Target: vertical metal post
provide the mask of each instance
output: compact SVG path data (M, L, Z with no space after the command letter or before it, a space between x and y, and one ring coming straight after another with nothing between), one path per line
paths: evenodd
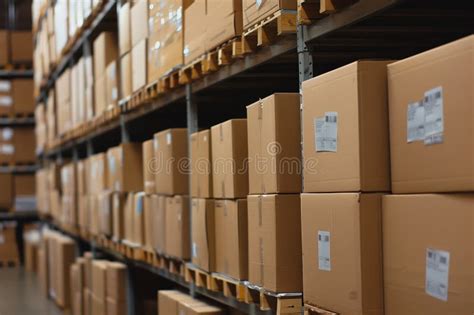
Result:
M198 131L198 116L197 105L194 101L192 91L192 83L188 83L186 86L186 110L187 120L188 142L188 155L189 161L192 161L191 150L191 135ZM193 222L192 221L192 199L190 195L189 200L189 222ZM192 283L189 288L190 288L190 295L195 298L195 287ZM192 224L190 223L190 235L189 233L191 248L193 247L192 232ZM191 192L191 180L189 175L189 179L188 183L189 187L189 192ZM189 164L190 168L191 166L190 162ZM188 170L191 171L191 169Z
M136 306L135 303L135 293L134 289L135 287L133 274L131 268L133 268L132 265L128 264L127 267L127 281L126 285L127 293L126 291L127 297L127 314L130 315L135 315Z
M120 121L121 139L121 143L129 143L130 141L130 135L127 129L126 123L125 120L125 115L126 114L122 113L120 115Z

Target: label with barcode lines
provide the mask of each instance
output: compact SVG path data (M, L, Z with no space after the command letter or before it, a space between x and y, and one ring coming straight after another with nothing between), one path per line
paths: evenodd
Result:
M328 231L318 231L318 264L319 270L330 271L331 271L330 245L330 232Z
M446 251L427 248L426 255L426 285L425 290L427 294L433 297L444 301L448 301L448 291L449 273L450 257L450 253Z
M425 134L425 144L428 145L435 144L443 142L444 122L443 103L443 92L442 87L437 87L430 90L425 93L423 105L425 114L424 128Z
M407 142L410 143L416 141L423 141L425 137L424 126L425 117L425 113L424 109L423 102L416 102L408 104L407 115Z
M326 112L324 116L315 118L314 122L315 134L315 142L316 152L337 152L337 148L338 120L338 112Z

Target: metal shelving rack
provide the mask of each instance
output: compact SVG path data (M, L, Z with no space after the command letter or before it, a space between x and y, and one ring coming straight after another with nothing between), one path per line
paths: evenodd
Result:
M298 25L296 35L287 36L268 46L198 80L170 91L150 103L135 110L121 114L120 118L97 129L84 137L68 142L63 146L39 155L40 159L57 159L61 161L63 157L83 158L126 141L144 141L158 131L173 127L187 127L190 133L228 119L245 116L245 106L259 99L276 92L298 92L303 81L356 60L367 58L400 59L468 35L474 31L474 3L469 1L459 2L454 6L446 1L438 0L360 0L352 5L307 25ZM106 22L114 17L117 1L110 0L102 12L65 57L50 77L38 101L45 101L48 88L53 87L56 77L82 53L82 46L92 40ZM129 260L122 256L103 248L97 248L110 257L122 261L135 268L142 268L169 280L193 294L205 296L227 306L239 309L248 314L260 314L257 309L223 297L185 283L164 271L145 264ZM88 247L96 248L94 243L86 243ZM87 242L70 235L82 243Z

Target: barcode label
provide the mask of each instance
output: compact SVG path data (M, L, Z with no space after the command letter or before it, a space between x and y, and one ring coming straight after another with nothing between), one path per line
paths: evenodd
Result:
M10 81L2 80L0 82L0 92L7 93L5 92L10 92L11 88L11 83Z
M15 151L15 149L14 145L10 144L2 144L4 145L0 145L0 154L7 155L13 155Z
M319 270L330 271L331 271L330 247L330 232L328 231L318 231L318 264Z
M194 241L192 244L192 256L196 258L198 256L197 251L197 245Z
M424 104L425 120L424 124L425 134L425 144L428 145L442 143L443 139L444 125L443 100L443 94L442 87L437 87L430 90L425 93Z
M316 152L337 152L337 145L338 123L338 112L326 112L324 116L315 118L314 122L315 134L315 142Z
M13 104L13 102L12 97L8 96L0 96L0 106L9 107Z
M449 275L450 253L446 251L439 250L428 248L426 255L426 279L425 290L427 294L431 296L439 299L444 301L448 301L448 287Z
M408 105L407 116L407 142L410 143L416 141L420 141L424 140L425 135L424 128L425 114L424 107L422 102L415 102Z

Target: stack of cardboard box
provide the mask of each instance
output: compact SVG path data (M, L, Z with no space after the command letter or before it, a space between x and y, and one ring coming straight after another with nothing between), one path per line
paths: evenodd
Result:
M303 282L304 302L337 313L365 314L371 311L380 315L383 311L382 226L382 194L390 191L387 90L386 67L388 61L358 61L304 82L302 87L303 109L303 130L304 192L301 197L302 246L303 254Z
M278 93L263 99L247 107L247 121L249 137L248 141L249 171L248 217L249 275L249 280L253 285L257 285L273 292L302 292L301 231L300 198L301 188L301 164L300 95L295 93Z
M35 188L36 184L34 175L30 174L22 174L0 173L0 186L2 189L2 193L0 196L0 211L32 211L36 210L36 193Z
M0 261L7 263L14 263L19 264L19 256L17 243L16 236L16 224L0 224L0 240L3 242L0 242Z
M474 267L473 263L474 251L474 163L474 109L472 84L474 79L472 73L474 36L465 38L389 65L388 70L392 190L394 194L383 198L384 274L385 312L389 314L443 314L469 314L474 312L473 288Z
M0 29L0 66L5 66L8 64L31 64L32 61L33 43L32 33L31 30L12 30Z
M0 113L2 116L29 115L35 111L35 104L33 96L33 80L29 79L19 79L5 80L0 80Z
M119 43L120 71L121 84L120 85L121 94L120 97L125 98L129 97L133 93L132 78L132 69L131 50L132 46L131 33L131 18L130 9L131 3L127 2L120 6L118 13L118 21Z

